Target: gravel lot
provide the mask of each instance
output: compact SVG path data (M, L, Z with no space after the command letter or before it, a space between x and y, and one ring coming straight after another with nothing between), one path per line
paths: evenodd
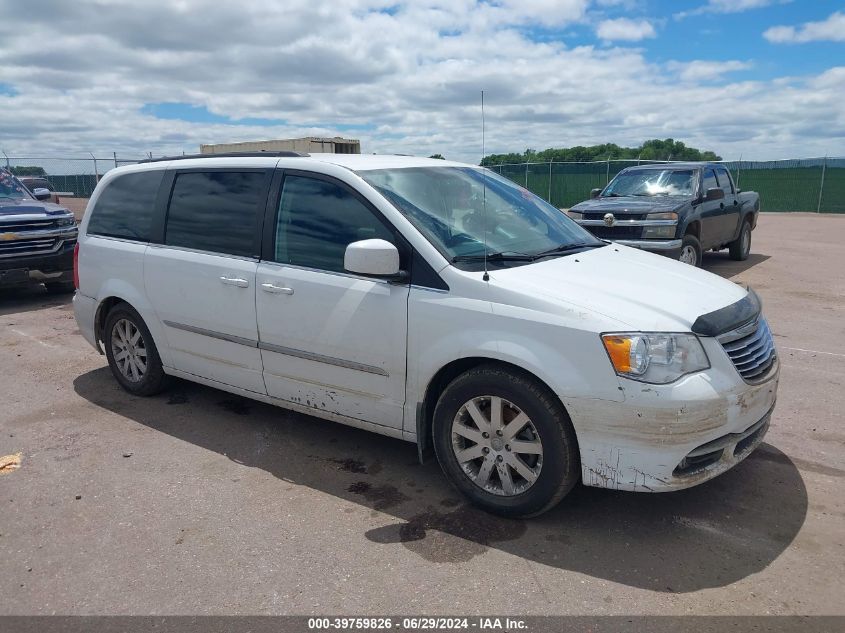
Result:
M845 424L845 216L763 215L747 262L731 262L724 253L706 256L706 269L757 288L778 343L783 367L779 401L766 442L746 461L722 477L687 491L650 496L578 487L555 511L531 521L506 521L465 507L433 463L419 466L413 445L275 408L183 381L155 399L135 399L118 388L105 363L77 333L69 298L55 298L38 291L0 294L0 371L5 405L0 410L0 456L22 452L22 467L0 477L0 614L213 614L236 613L335 614L844 614Z

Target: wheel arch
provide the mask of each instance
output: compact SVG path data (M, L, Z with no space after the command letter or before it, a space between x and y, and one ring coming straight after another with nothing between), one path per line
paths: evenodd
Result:
M555 391L548 383L535 373L508 361L486 356L472 356L452 360L440 368L432 377L427 384L422 401L417 403L416 410L416 438L420 462L425 464L433 455L433 416L435 407L441 394L454 379L468 371L482 365L493 365L530 377L548 390L568 416L568 412L565 405ZM572 425L576 436L576 449L580 452L577 442L577 431Z
M701 225L700 220L696 219L689 222L686 226L683 235L692 235L696 237L700 242L701 230Z
M125 304L138 313L149 331L161 359L165 366L169 365L169 352L163 340L164 334L160 327L150 306L139 297L134 300L126 294L113 289L112 292L105 292L102 299L98 300L94 318L94 336L97 348L100 353L104 353L101 346L104 342L105 334L105 322L110 311L120 304Z

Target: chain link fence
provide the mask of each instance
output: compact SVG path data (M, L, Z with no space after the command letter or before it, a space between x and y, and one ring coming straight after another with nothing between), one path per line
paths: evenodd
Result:
M150 156L126 157L119 157L115 154L109 157L68 158L56 157L24 157L8 156L3 152L0 161L15 174L19 176L45 176L53 188L60 196L84 198L90 197L100 177L113 168L129 164L134 164Z
M760 196L763 211L803 211L830 213L845 213L845 158L818 158L775 161L722 161L731 172L740 189L756 191ZM567 208L589 198L590 189L603 188L620 170L633 165L665 161L609 160L598 162L557 162L506 164L491 166L493 170L523 186L558 207Z
M827 213L845 213L845 158L818 158L780 161L726 161L722 163L731 171L740 188L759 192L763 211L807 211ZM651 161L623 160L610 160L597 162L558 162L503 164L490 167L495 171L525 187L558 207L567 208L589 198L590 189L603 187L623 168ZM59 195L88 199L102 175L113 168L147 159L152 156L122 156L77 158L8 156L4 153L0 160L16 174L45 176Z

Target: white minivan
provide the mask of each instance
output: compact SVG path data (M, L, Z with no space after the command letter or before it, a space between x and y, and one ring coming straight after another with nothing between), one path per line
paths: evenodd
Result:
M290 153L170 158L111 170L96 187L81 224L75 260L75 315L82 334L99 351L104 351L116 380L131 394L152 396L174 376L279 406L417 443L421 460L433 450L449 480L474 504L507 516L534 516L556 505L576 483L630 491L670 491L702 483L737 464L763 440L774 407L779 369L771 334L756 294L713 274L639 250L601 241L534 194L486 169L448 161L384 155L305 155Z

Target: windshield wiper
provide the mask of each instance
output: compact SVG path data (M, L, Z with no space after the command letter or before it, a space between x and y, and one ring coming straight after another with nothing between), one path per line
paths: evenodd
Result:
M607 245L602 242L598 243L587 243L563 244L548 250L542 251L533 256L536 258L564 253L585 248L594 248Z
M606 195L600 196L603 197L623 197L623 194L613 192Z
M520 253L491 252L486 255L487 261L499 262L510 261L533 261L537 256ZM463 262L479 262L485 260L485 254L478 255L460 255L454 256L451 260L452 263Z

